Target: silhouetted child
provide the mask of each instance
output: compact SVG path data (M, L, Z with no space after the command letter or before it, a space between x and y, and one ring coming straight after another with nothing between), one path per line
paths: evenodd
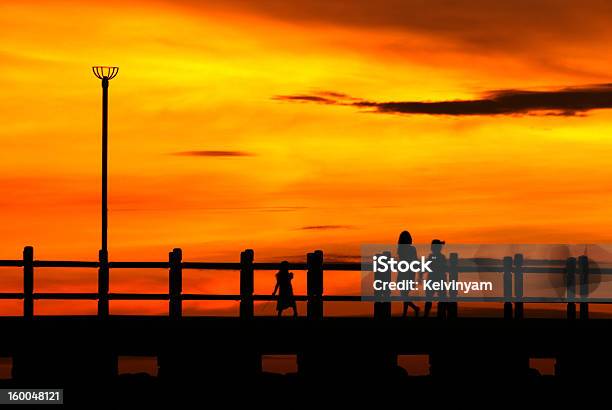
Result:
M447 281L447 276L448 268L446 258L442 253L442 249L446 241L435 239L431 243L431 253L427 259L433 261L430 265L431 272L428 275L428 279L435 281ZM442 301L438 302L437 317L442 318L446 318L447 302ZM440 298L445 298L447 293L443 290L426 290L426 296L430 299L437 295ZM432 301L427 301L425 305L424 316L428 318L432 305Z
M294 317L298 317L296 303L291 282L293 278L293 273L288 270L288 261L283 261L280 265L280 269L276 274L276 284L272 295L275 296L278 290L279 297L278 295L277 305L278 317L282 316L282 311L288 308L292 308Z
M397 251L399 260L409 262L409 263L418 259L416 248L412 244L412 237L408 231L402 231L399 237ZM415 281L417 275L411 270L404 272L398 271L397 282L400 282L404 280L408 280ZM407 317L408 309L409 307L413 309L416 317L418 317L420 309L415 303L405 300L403 304L403 317ZM407 299L409 295L409 290L401 290L401 296L405 299Z

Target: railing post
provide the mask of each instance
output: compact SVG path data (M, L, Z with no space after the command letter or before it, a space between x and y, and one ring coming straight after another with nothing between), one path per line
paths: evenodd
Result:
M26 246L23 250L23 286L24 290L23 311L24 317L29 318L33 317L34 313L33 293L34 287L34 269L33 264L34 254L32 246Z
M109 313L109 272L108 253L103 250L99 250L99 255L98 285L98 317L108 317Z
M515 254L514 259L514 295L517 300L520 300L523 298L523 278L524 274L523 265L524 259L522 254ZM515 304L515 319L522 319L524 316L524 306L523 302L516 301Z
M566 277L566 299L568 299L567 308L567 319L576 319L576 305L574 301L576 296L576 258L572 257L569 257L566 262L566 269L565 273Z
M452 290L448 293L451 299L447 306L447 318L458 318L458 303L456 299L458 294L458 290ZM457 282L458 280L458 253L450 253L449 258L449 280Z
M254 268L253 270L254 252L252 249L246 249L245 251L241 252L240 257L241 270L240 271L240 318L252 318L254 315L254 303L253 299L254 285Z
M169 254L169 316L172 318L180 318L182 315L182 296L181 298L182 290L182 250L179 248L174 248Z
M383 319L390 318L392 312L390 298L391 294L391 290L383 290L379 291L375 291L374 314L374 319ZM387 283L391 282L391 272L388 268L386 272L382 272L378 271L374 272L374 280L380 280ZM376 256L387 256L388 258L392 257L390 252L385 252Z
M578 263L580 275L580 296L581 300L587 300L589 296L589 264L588 257L585 255L578 257ZM580 319L588 319L589 313L589 309L588 302L582 301L580 303Z
M307 317L313 319L323 318L323 303L322 299L323 291L323 252L317 249L314 253L307 253Z
M503 283L504 299L506 300L504 303L504 319L512 319L513 315L513 308L511 300L513 295L512 282L512 266L513 262L512 257L508 256L503 258Z

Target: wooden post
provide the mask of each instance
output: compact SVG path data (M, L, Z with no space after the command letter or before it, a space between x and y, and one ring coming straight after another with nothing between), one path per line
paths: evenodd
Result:
M181 298L182 290L182 250L179 248L174 248L172 252L169 253L169 316L172 318L180 318L182 315L182 296Z
M312 253L307 253L307 317L313 319L318 319L323 317L323 303L322 299L323 291L323 253L321 250L317 250Z
M506 300L504 303L504 319L512 319L513 315L513 308L511 300L513 295L512 282L512 266L513 262L512 257L508 256L503 258L503 283L504 299Z
M241 252L240 257L241 270L240 271L240 318L252 318L254 315L254 303L253 299L254 287L254 268L253 270L254 252L252 249L246 249L245 251Z
M589 264L588 257L585 255L578 257L578 264L580 275L580 296L581 300L587 300L589 296ZM589 313L588 302L584 301L580 301L580 319L588 319Z
M109 290L109 271L108 254L100 249L99 254L98 286L98 317L109 317L109 300L108 296Z
M33 297L34 285L33 250L33 246L25 246L23 252L23 286L24 290L23 311L24 317L29 318L33 317L34 313L34 303Z
M448 304L447 313L447 318L458 318L458 303L456 300L458 294L458 290L451 290L449 293L451 300ZM458 281L458 253L450 253L449 258L449 281Z
M567 319L576 319L576 305L574 301L576 296L576 258L571 257L566 260L566 269L565 273L566 277L566 299L568 300L567 307Z
M390 300L391 292L390 290L382 290L378 291L375 291L374 314L374 319L385 319L391 317L391 304ZM386 272L382 272L378 271L374 272L374 280L381 280L387 283L391 281L391 272L388 268ZM377 255L378 257L383 256L391 257L391 252L385 252L382 254Z
M524 274L523 265L524 259L522 254L515 254L514 259L514 296L519 300L521 300L523 296L523 278ZM524 316L524 307L523 302L516 301L515 304L515 319L522 319Z

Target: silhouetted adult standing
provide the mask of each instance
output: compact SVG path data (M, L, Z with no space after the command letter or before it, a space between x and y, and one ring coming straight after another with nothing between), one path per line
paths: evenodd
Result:
M447 281L448 264L446 258L442 252L445 242L435 238L431 243L431 253L428 258L431 262L430 266L431 272L428 273L428 279L434 281ZM435 296L442 298L446 298L446 291L442 290L432 290L426 289L426 295L429 299ZM446 302L438 302L437 316L440 318L445 318L446 314L447 306ZM424 316L428 317L432 306L432 302L428 300L425 304Z
M276 274L276 284L272 295L275 296L278 290L279 297L278 295L277 305L278 317L282 316L283 309L292 308L294 317L298 316L296 303L291 282L294 276L293 273L288 270L288 261L283 261L280 265L280 269Z
M402 231L399 237L397 252L399 260L408 262L409 263L418 259L416 248L412 245L413 241L411 235L408 231ZM409 289L400 291L401 295L404 299L402 317L407 317L409 307L413 309L416 317L418 317L420 309L415 303L406 300L409 295ZM413 271L409 270L405 272L398 271L397 282L406 280L415 281L416 275Z

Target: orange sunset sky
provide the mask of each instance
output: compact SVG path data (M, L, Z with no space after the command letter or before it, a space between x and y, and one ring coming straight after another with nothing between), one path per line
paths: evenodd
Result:
M304 260L306 252L322 248L331 260L358 255L360 243L393 243L402 229L409 229L418 243L439 237L455 243L578 243L609 242L612 237L611 190L612 68L612 5L605 1L340 1L306 0L131 2L85 0L57 2L0 0L0 150L1 188L0 258L19 258L24 245L34 245L37 259L97 259L99 240L101 87L91 72L91 65L118 65L121 70L110 86L109 251L111 260L164 260L173 247L182 247L186 260L237 260L240 250L253 247L257 260Z

